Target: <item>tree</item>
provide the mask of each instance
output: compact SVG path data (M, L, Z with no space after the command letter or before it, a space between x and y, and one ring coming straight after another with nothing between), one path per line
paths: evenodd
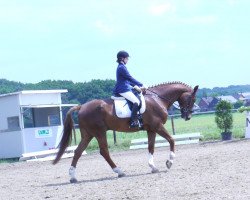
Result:
M243 106L244 103L242 103L244 102L240 100L238 101L234 104L234 108L237 109Z
M208 92L204 91L203 90L202 97L208 97L207 93Z

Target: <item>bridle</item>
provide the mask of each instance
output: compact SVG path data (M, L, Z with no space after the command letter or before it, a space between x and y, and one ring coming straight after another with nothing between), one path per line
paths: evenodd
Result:
M192 109L194 108L190 109L191 105L190 104L191 100L190 100L186 107L181 107L180 105L180 109L182 113L187 115L189 113L193 113L193 110Z

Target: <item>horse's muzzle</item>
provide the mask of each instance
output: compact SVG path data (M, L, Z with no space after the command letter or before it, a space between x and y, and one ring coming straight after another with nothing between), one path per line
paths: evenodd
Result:
M181 114L181 118L182 118L186 121L190 120L191 118L191 114L183 114L185 113Z

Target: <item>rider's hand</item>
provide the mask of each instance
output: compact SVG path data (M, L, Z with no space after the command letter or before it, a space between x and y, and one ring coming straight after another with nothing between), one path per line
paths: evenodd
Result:
M143 94L146 94L147 87L146 86L143 86L139 88L141 89Z
M136 85L134 87L132 87L140 93L141 92L142 92L141 88Z

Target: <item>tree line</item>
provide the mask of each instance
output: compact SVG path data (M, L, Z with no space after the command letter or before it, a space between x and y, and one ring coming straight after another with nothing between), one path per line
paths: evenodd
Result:
M115 80L108 79L104 80L96 79L98 80L92 80L88 82L78 82L74 83L73 81L63 80L46 80L36 83L24 83L6 80L7 79L0 79L0 94L10 93L25 90L38 90L61 89L67 89L69 93L62 94L62 103L69 103L82 104L90 100L95 99L102 99L109 98L112 94L113 89L115 84ZM250 85L233 85L226 87L216 87L212 89L206 88L199 88L197 95L197 99L200 99L201 97L214 96L228 95L232 95L236 93L246 92L250 92Z
M219 96L233 95L239 93L250 92L250 85L231 85L227 87L215 87L212 89L207 88L203 88L199 90L198 95L200 97L205 97L210 96L214 97Z
M115 85L115 81L107 79L108 80L92 80L88 82L80 82L74 83L73 81L61 80L45 80L38 83L24 83L12 81L9 81L5 79L0 79L0 94L4 94L9 93L25 90L39 90L62 89L67 89L69 93L62 93L62 103L69 103L82 104L90 100L95 99L102 99L109 98L112 94L113 89Z

